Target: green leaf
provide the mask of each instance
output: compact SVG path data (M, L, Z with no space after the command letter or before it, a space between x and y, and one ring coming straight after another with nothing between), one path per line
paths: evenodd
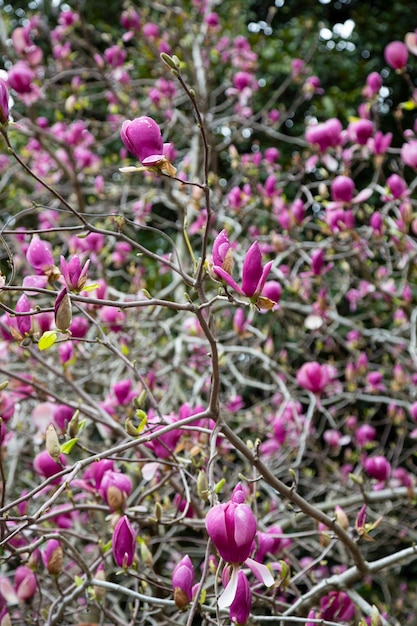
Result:
M223 478L215 485L214 490L216 494L219 494L221 491L223 487L226 482L226 479Z
M413 100L409 100L400 104L401 108L404 110L410 111L415 109L417 105L416 104Z
M45 331L38 341L38 347L40 351L42 351L50 349L55 343L57 341L58 335L56 331L52 330L53 331Z
M66 454L70 454L70 453L76 444L78 440L78 438L73 438L61 445L61 453Z
M82 292L90 292L95 290L99 288L101 286L97 283L95 283L93 284L84 286L82 289Z

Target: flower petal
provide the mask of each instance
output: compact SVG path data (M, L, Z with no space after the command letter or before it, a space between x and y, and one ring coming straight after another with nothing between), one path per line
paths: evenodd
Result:
M274 584L274 579L269 569L264 565L250 558L249 558L244 562L250 569L257 579L264 583L268 588Z
M233 568L232 575L225 589L221 595L218 599L218 605L221 610L230 606L235 598L239 579L238 576L239 568L235 566Z

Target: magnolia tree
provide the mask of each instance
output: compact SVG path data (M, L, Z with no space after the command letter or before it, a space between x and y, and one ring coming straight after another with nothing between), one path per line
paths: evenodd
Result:
M344 120L320 116L323 88L314 73L313 47L308 40L303 59L284 55L280 79L264 70L278 41L267 23L249 33L238 11L195 0L182 6L156 5L153 9L124 6L114 40L67 7L52 24L36 14L11 30L0 90L2 228L1 287L0 624L277 624L380 626L414 624L417 589L412 573L417 559L415 499L417 436L416 234L417 132L412 117L417 101L413 84L417 36L408 32L404 41L384 42L386 67L365 77L356 119ZM389 89L402 81L410 93L407 101L396 102ZM383 131L392 118L396 133Z

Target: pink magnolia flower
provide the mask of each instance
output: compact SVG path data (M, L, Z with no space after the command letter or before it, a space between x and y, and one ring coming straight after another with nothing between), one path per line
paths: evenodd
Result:
M218 602L220 608L225 608L231 605L236 595L239 578L239 567L243 562L251 569L255 576L267 586L271 586L274 582L272 576L266 566L249 558L257 529L256 520L249 506L244 503L245 497L240 482L235 488L230 501L224 504L218 504L211 508L206 517L206 529L209 536L215 545L221 557L228 563L232 565L232 573L225 589Z
M322 365L319 363L314 361L305 363L302 365L296 376L298 384L302 387L314 393L320 394L323 391L333 378L333 368L327 364Z
M101 480L98 492L112 510L120 510L124 508L127 498L130 494L132 489L132 484L130 479L127 475L117 471L109 470L104 473L104 474Z
M396 70L400 70L404 69L407 63L408 57L408 51L407 47L403 42L399 41L393 41L386 46L384 50L384 56L385 60L390 66Z
M391 473L391 465L384 456L378 456L369 457L365 459L364 464L364 468L367 474L372 478L374 478L380 481L387 481Z
M258 242L256 240L251 246L248 251L245 258L242 269L242 285L239 286L228 271L221 266L213 264L213 273L220 277L223 281L234 289L238 294L251 298L256 304L263 289L268 275L271 269L273 262L268 262L263 268L262 263L262 256Z
M228 563L242 563L248 558L252 548L252 543L255 536L257 527L255 518L249 506L243 503L245 498L241 485L239 483L233 493L231 500L224 504L218 504L211 508L206 517L206 528L209 535L216 547L221 557Z
M212 255L212 265L215 266L220 267L226 271L227 273L231 274L233 268L232 247L229 241L227 233L224 228L217 236L213 242Z
M339 620L348 622L353 619L355 612L355 606L353 602L345 592L341 591L331 591L329 594L321 598L320 603L320 607L321 611L320 615L323 620Z
M60 465L52 458L47 450L45 450L37 454L33 462L33 467L36 473L46 478L49 478L62 471L63 467L66 463L65 455L60 455L59 459ZM61 479L56 479L56 483Z
M192 599L192 591L194 579L194 568L190 558L187 554L180 561L173 570L172 577L172 584L174 591L174 600L177 607L182 611Z
M45 549L42 553L42 560L49 573L56 576L60 574L62 570L63 553L61 545L59 541L55 539L52 539L48 541Z
M387 186L394 199L398 199L403 197L406 193L408 189L405 180L397 174L393 173L386 181Z
M18 61L8 72L8 76L7 80L10 87L20 94L26 94L31 92L32 87L32 83L35 77L34 73L26 62L22 61Z
M17 315L16 322L18 329L23 337L31 332L32 328L32 315ZM22 313L28 313L31 309L29 301L25 293L19 299L16 305L15 310L17 314Z
M37 274L48 274L55 266L50 244L40 239L38 235L34 235L32 238L30 243L26 252L26 258L29 263Z
M121 130L121 139L128 150L146 167L159 167L162 172L175 175L175 170L168 161L166 154L169 144L164 144L161 132L159 127L153 119L147 116L142 116L133 120L126 120L123 124Z
M384 134L380 131L377 131L374 136L369 138L367 142L367 145L372 154L377 155L384 155L387 151L391 144L393 136L391 132Z
M401 149L401 158L404 162L407 165L414 168L417 168L417 139L404 144Z
M380 74L376 72L371 72L368 76L366 80L366 85L362 93L364 97L368 98L372 98L377 95L382 85L382 78Z
M352 199L355 186L354 182L349 176L340 175L333 180L331 184L331 194L333 201L340 202L349 203Z
M112 542L112 551L115 562L120 567L126 568L131 566L134 560L136 545L136 534L129 520L126 515L123 515L117 523L114 530Z
M306 138L309 143L317 145L322 152L328 148L337 146L341 144L342 123L336 118L332 118L323 123L309 126L306 131Z
M374 131L374 126L373 122L367 119L360 119L350 123L347 129L347 133L350 141L354 142L360 145L366 145L367 141L372 135Z
M5 577L0 577L0 596L9 604L17 604L23 601L26 601L33 597L37 589L37 584L34 572L28 566L18 566L15 572L14 579L14 585L12 585L9 579Z
M82 266L78 255L74 255L68 263L62 255L60 259L61 272L67 287L70 291L79 292L84 288L87 276L88 267L90 263L90 259L87 260L83 267Z
M7 87L5 82L0 78L0 125L3 125L7 123L9 118L9 95Z

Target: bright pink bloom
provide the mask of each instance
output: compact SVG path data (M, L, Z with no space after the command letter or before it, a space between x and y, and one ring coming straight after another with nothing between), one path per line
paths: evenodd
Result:
M147 116L143 116L132 120L127 120L123 123L121 131L121 139L128 150L144 165L153 165L165 158L163 153L164 145L162 135L159 127L153 119Z
M7 80L10 87L20 94L26 94L31 92L32 84L35 77L34 73L26 62L22 61L18 61L8 72L8 76Z
M363 91L364 97L369 98L373 98L379 91L382 85L382 78L380 74L376 72L371 72L368 76L366 80L366 86Z
M0 125L7 124L9 117L9 105L8 103L9 99L9 95L6 83L0 79Z
M145 24L144 25L142 29L143 36L146 38L155 38L159 36L159 28L157 24L150 22L149 22Z
M405 68L408 58L408 51L407 47L403 42L399 41L393 41L386 46L384 50L384 57L386 62L393 68L397 70L401 70Z
M136 545L136 534L128 518L124 515L120 519L116 525L114 530L112 542L112 551L115 562L120 567L126 568L131 566L134 560Z
M36 473L46 478L49 478L62 471L63 467L66 463L65 455L60 455L59 459L61 463L61 465L55 462L46 449L36 455L33 462L33 466Z
M316 276L320 275L321 272L324 266L324 259L325 255L324 253L324 249L320 248L313 251L311 255L311 266L313 274Z
M384 155L390 147L393 136L391 132L384 134L380 131L377 131L374 136L369 138L367 144L372 154L377 155Z
M54 265L54 261L51 250L51 247L49 243L42 240L36 234L32 238L30 243L26 252L26 258L28 262L36 272L36 274L46 274Z
M356 121L349 124L347 131L349 138L352 142L358 143L360 145L366 145L367 141L372 135L374 131L374 126L373 122L367 119L361 119Z
M319 363L314 361L305 363L302 365L296 376L298 384L302 387L314 393L321 393L332 379L332 368L326 364L322 365Z
M233 85L239 92L248 87L253 88L257 86L256 80L253 75L248 72L242 71L235 73L232 79Z
M15 580L15 584L16 594L19 600L23 601L28 600L33 597L36 592L37 588L37 584L35 575L33 571L26 566L20 566L16 569L14 578Z
M192 563L190 557L187 555L182 558L173 571L172 576L172 584L174 591L174 599L179 609L183 609L192 599L192 591L194 580L194 568ZM178 605L182 603L182 607Z
M414 140L407 143L403 144L401 151L401 158L404 162L407 165L414 168L417 168L417 140Z
M212 255L212 260L213 266L221 267L230 274L231 270L230 264L232 263L232 248L228 238L227 232L224 228L217 236L213 242Z
M259 531L257 534L257 539L258 549L256 552L255 559L260 562L263 562L268 554L274 555L282 550L291 544L291 540L283 537L283 529L278 525L270 527L267 531L263 532Z
M252 605L252 595L249 583L245 574L241 569L238 573L238 578L236 594L232 603L230 606L229 613L232 624L236 624L239 626L244 626L246 623L249 617Z
M127 498L130 494L132 489L132 484L130 478L125 474L111 470L105 472L100 483L99 492L101 496L112 509L115 510L123 509Z
M74 255L68 263L62 255L60 259L61 272L67 286L70 291L81 292L85 284L87 276L87 271L90 263L90 259L88 259L82 268L78 255Z
M216 265L213 266L213 272L223 280L236 291L241 295L256 299L262 292L268 275L271 269L273 262L268 262L263 268L262 263L262 256L258 242L254 242L248 251L245 258L242 269L242 286L240 287L232 277L231 274L220 266Z
M209 535L216 547L221 557L228 563L242 563L248 558L252 548L252 543L256 533L256 520L249 506L243 503L245 498L240 482L233 492L232 498L228 503L216 505L210 509L206 517L206 528Z
M355 186L354 181L350 177L346 176L340 175L333 180L331 184L331 193L333 201L349 203L352 199Z
M265 282L262 292L262 296L267 298L276 304L280 301L282 293L282 288L281 284L277 281L272 280Z
M50 574L58 575L62 567L62 549L61 545L59 541L55 539L51 539L47 542L45 550L41 554L43 563L47 569Z
M387 180L386 182L390 192L394 198L394 199L398 199L404 196L407 190L407 185L404 179L397 174L392 174Z
M32 329L32 315L16 315L16 323L19 330L22 336L30 333ZM28 313L31 309L29 301L25 293L21 295L16 305L15 310L17 314L22 313Z
M329 594L321 598L320 603L320 607L321 611L320 615L322 619L334 621L335 620L347 622L351 621L355 615L355 605L346 593L342 591L331 591Z
M342 123L336 118L332 118L324 122L325 123L309 126L306 131L306 138L309 143L317 145L321 151L325 151L328 147L337 147L341 142Z
M376 432L375 428L368 424L364 424L358 428L355 433L355 439L357 444L362 447L374 440L376 436Z
M374 478L380 481L387 481L391 473L391 465L384 456L375 456L373 457L368 457L364 462L364 468L367 474L372 478Z
M138 13L130 6L128 9L122 12L120 20L122 26L127 30L134 31L138 31L140 27L140 18Z
M104 52L104 57L107 63L113 68L121 67L126 59L127 54L125 50L121 48L116 44L108 48Z

